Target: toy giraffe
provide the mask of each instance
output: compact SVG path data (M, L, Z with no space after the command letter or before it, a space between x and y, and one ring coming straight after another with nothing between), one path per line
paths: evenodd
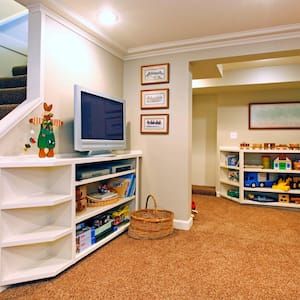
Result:
M52 119L53 115L52 111L51 113L52 108L52 104L48 105L47 103L44 103L44 116L42 117L36 117L30 118L29 122L35 125L41 124L38 139L39 156L40 158L49 157L54 157L55 139L53 128L55 126L61 126L63 125L63 121L56 119ZM48 149L47 153L46 149Z

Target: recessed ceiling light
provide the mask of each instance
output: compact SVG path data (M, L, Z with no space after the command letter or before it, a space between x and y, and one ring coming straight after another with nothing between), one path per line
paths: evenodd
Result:
M104 10L99 14L99 18L100 22L106 25L111 25L115 24L118 20L118 16L116 14L109 10Z

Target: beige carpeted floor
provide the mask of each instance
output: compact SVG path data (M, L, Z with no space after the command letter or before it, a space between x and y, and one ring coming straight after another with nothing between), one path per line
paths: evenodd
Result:
M195 218L191 231L176 231L173 235L161 240L134 240L128 237L127 233L111 242L60 275L53 279L20 285L6 290L0 294L0 299L120 299L142 300L169 299L175 300L197 299L269 299L292 300L300 299L300 215L298 211L292 211L252 206L242 206L228 200L211 196L194 195L199 213Z

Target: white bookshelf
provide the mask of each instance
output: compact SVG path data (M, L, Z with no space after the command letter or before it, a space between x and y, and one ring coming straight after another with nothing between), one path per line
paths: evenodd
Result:
M53 277L127 230L129 223L122 225L116 230L80 253L76 253L76 225L95 216L126 204L132 211L138 208L139 191L137 187L134 197L121 198L115 204L99 207L89 207L80 213L76 213L76 199L75 190L77 186L84 184L94 186L104 180L132 173L136 175L136 186L139 187L139 170L141 155L141 151L135 151L110 157L100 156L90 156L86 157L66 156L45 159L31 156L7 157L0 157L0 211L1 215L0 222L1 229L0 234L0 286L1 290L8 285L45 278ZM125 161L134 166L129 170L81 180L76 180L76 168L86 165L101 167L101 163L116 165L121 164Z
M300 159L300 150L265 150L261 149L257 150L250 150L226 147L221 147L219 153L219 188L218 195L242 204L269 206L285 208L300 209L300 204L296 203L291 200L294 197L300 197L300 189L293 189L291 188L287 191L270 187L262 186L249 187L245 186L245 176L249 173L259 173L276 178L280 176L285 177L300 177L300 170L290 169L280 170L269 168L263 168L262 163L262 157L268 155L271 161L279 155L285 155L292 160L296 160ZM266 202L249 199L249 194L275 199L275 201ZM233 155L238 158L238 165L234 166L228 165L228 157ZM288 196L290 200L289 202L282 202L278 201L278 195L283 194ZM238 180L230 180L230 174L233 171L238 173ZM233 197L229 191L236 191L236 195Z

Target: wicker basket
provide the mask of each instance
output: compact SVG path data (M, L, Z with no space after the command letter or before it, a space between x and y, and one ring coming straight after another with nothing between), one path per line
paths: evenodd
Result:
M115 203L119 200L119 195L117 195L111 198L107 199L100 199L96 198L91 195L87 195L87 206L89 207L93 207L104 206L109 205Z
M134 211L131 213L129 229L128 230L128 235L133 238L138 239L157 239L165 237L173 233L173 225L174 213L170 211L166 210L161 210L157 209L157 203L155 197L152 195L148 195L146 203L146 208L144 209ZM155 209L147 209L149 199L151 199L154 203Z

